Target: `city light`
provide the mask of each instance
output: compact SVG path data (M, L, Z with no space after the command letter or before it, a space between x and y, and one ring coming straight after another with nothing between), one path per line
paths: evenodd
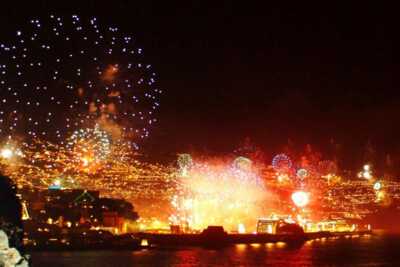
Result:
M373 175L372 177L372 172L371 168L369 164L365 164L363 167L363 169L360 173L359 171L358 177L360 178L364 178L368 180L372 179Z

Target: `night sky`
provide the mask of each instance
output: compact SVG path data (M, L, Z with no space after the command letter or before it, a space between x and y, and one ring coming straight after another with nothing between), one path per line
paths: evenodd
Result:
M398 82L394 78L399 66L394 59L394 43L398 37L395 20L396 8L364 2L359 4L306 6L302 3L278 6L267 1L251 4L246 1L212 1L206 3L183 1L179 5L169 1L103 1L81 1L74 5L69 1L65 4L58 1L32 1L29 5L13 2L2 6L0 21L2 39L31 18L51 13L62 14L94 15L101 21L117 25L124 31L133 34L142 46L147 59L151 62L159 74L161 85L165 92L161 102L162 106L158 124L145 146L151 153L168 154L190 150L206 150L220 153L233 151L245 137L249 137L268 153L278 152L289 138L301 147L309 142L323 151L332 137L345 148L348 154L358 152L370 140L381 154L399 151L398 138L400 131L398 120L400 113L398 93Z

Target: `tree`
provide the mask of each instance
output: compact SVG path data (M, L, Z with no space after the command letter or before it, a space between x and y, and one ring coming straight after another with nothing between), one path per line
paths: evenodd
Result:
M22 213L22 207L20 202L16 195L16 187L12 181L12 180L7 177L0 175L0 230L3 230L7 235L9 239L9 246L21 250L22 248L22 241L23 231L21 215Z

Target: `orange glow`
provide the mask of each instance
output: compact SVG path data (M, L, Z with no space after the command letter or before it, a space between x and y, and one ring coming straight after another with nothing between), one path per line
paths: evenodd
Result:
M101 78L104 81L108 82L112 82L115 78L115 77L119 70L117 66L115 65L109 65L105 70Z
M241 169L230 162L216 161L218 162L195 163L192 167L187 170L186 176L181 179L182 186L183 190L172 198L172 206L176 209L175 213L171 215L170 220L175 224L188 224L190 228L200 230L205 228L210 225L222 225L227 231L237 231L241 232L245 229L254 229L257 219L263 215L262 208L262 203L266 196L266 191L262 182L257 175L255 168L249 168Z

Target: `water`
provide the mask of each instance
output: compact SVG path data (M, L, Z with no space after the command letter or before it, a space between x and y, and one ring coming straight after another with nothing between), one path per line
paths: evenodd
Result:
M31 254L35 266L78 266L87 267L92 266L99 267L152 266L196 267L221 266L299 266L400 266L400 235L381 235L376 236L330 239L308 241L303 246L295 248L282 243L275 244L249 245L236 245L222 249L214 250L199 248L159 249L153 249L138 251L97 251L75 252L37 252Z

